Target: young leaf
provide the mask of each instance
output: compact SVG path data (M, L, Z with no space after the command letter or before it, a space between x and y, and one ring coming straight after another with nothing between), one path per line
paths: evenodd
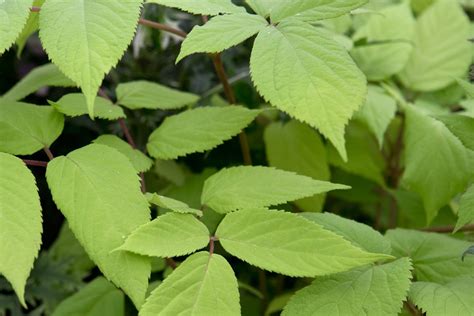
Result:
M390 230L386 233L386 237L391 241L393 250L392 254L398 257L403 257L407 256L411 258L415 269L414 274L417 281L423 281L445 283L460 277L474 277L474 258L470 258L466 257L464 263L462 260L462 253L471 245L469 242L434 233L429 233L403 229L397 229L395 230Z
M289 201L292 201L337 189L348 189L349 187L343 185L322 181L315 180L305 176L298 175L294 173L280 170L268 167L263 167L242 166L224 169L207 179L205 183L201 199L202 205L205 205L220 213L226 213L241 209L250 208L258 208L285 203Z
M68 116L74 117L83 115L88 113L88 107L87 109L86 99L84 95L79 93L74 93L72 94L68 94L62 97L57 102L49 101L50 105L54 107L58 111ZM115 106L110 100L100 97L96 97L94 105L95 116L99 118L111 120L115 120L126 117L123 111L119 106Z
M94 143L108 146L117 150L129 159L133 166L137 172L143 172L147 171L152 167L153 161L148 157L140 151L131 147L131 145L126 142L118 137L114 135L102 135L93 141Z
M125 299L123 293L117 289L103 277L98 277L91 282L75 294L61 302L55 310L52 316L70 316L74 315L89 316L121 316L125 315Z
M474 117L472 117L461 115L452 114L450 115L438 115L434 117L445 124L448 128L463 144L467 148L474 151Z
M470 44L467 39L470 39L470 33L469 20L457 1L447 0L438 0L421 14L416 23L415 32L415 36L413 40L414 46L411 56L405 68L399 75L401 80L405 86L413 90L422 91L431 91L446 87L455 80L455 78L463 76L471 63L472 55Z
M367 94L366 81L364 76L351 59L345 49L332 39L332 35L321 29L317 29L306 23L294 20L280 22L277 26L269 26L257 36L252 52L250 64L252 78L257 88L264 98L278 108L316 128L335 145L343 158L347 159L344 143L344 133L345 127L351 116L363 103Z
M411 264L409 258L401 258L396 261L381 265L365 268L356 269L331 276L318 278L310 285L297 292L290 300L284 309L283 316L325 315L329 316L350 315L398 315L402 307L411 283Z
M199 96L169 88L165 86L152 82L146 81L133 81L131 82L119 84L116 90L117 96L117 103L132 110L143 109L157 109L166 110L179 109L197 102L199 98Z
M385 133L390 123L395 116L397 108L395 100L382 92L378 87L369 85L368 93L366 102L362 107L355 115L355 119L361 122L368 127L368 128L376 137L380 148L382 148Z
M326 229L331 231L343 237L354 245L369 252L391 254L391 248L390 241L383 237L379 232L364 224L329 213L323 213L319 214L315 213L301 213L301 216L320 225Z
M265 28L269 23L261 16L244 13L239 14L225 15L214 17L202 26L196 26L188 35L182 44L181 50L176 62L178 62L185 57L195 53L217 53L236 45L249 38Z
M412 284L409 294L410 300L427 315L432 316L459 315L474 315L474 306L472 303L472 294L474 291L474 278L460 278L444 285L430 282L416 282Z
M47 86L51 86L72 87L77 85L62 74L54 64L47 64L35 68L31 71L6 93L2 97L3 99L8 100L16 101L20 100L41 88Z
M21 32L29 16L31 5L32 7L33 0L8 0L0 2L0 55L4 53L15 41Z
M466 94L470 99L474 99L474 85L469 82L465 80L457 79L458 84L462 87Z
M168 213L158 217L152 221L139 227L130 234L122 245L116 250L123 250L146 256L164 257L162 258L170 257L183 256L205 247L208 243L210 234L205 225L190 214Z
M387 7L376 14L371 15L367 23L356 31L352 39L357 42L363 40L367 41L366 45L357 46L351 50L351 54L357 64L363 71L366 75L368 79L373 81L386 79L400 72L406 65L413 49L413 39L415 27L415 21L408 3L403 3Z
M295 214L285 212L256 209L249 209L242 211L234 212L226 215L216 231L216 235L225 250L231 254L251 264L267 270L291 276L304 277L311 277L345 271L355 267L365 265L379 260L390 259L389 255L369 253L354 246L340 236L329 231L318 225Z
M20 159L8 154L0 153L0 251L2 258L0 261L0 272L6 279L10 281L22 305L26 307L24 296L24 291L27 279L33 266L34 261L38 254L41 242L42 225L41 206L34 176Z
M9 101L4 101L0 107L0 151L7 152L16 155L30 155L45 147L49 147L61 134L64 126L64 116L51 107L47 106L38 106L24 103Z
M259 111L251 110L238 106L228 106L226 107L203 107L189 110L173 116L166 118L162 125L151 134L147 146L147 148L151 156L162 159L172 159L192 153L199 152L203 152L214 148L236 135L243 129L252 122L259 113Z
M330 173L326 155L326 149L322 142L320 137L315 130L304 124L293 120L286 124L278 123L271 124L265 129L264 136L267 157L270 166L304 175L314 179L328 181L330 178ZM324 194L319 195L295 201L295 203L300 209L310 212L316 212L321 211L325 198Z
M424 114L412 106L408 106L406 110L405 145L405 156L406 168L402 180L408 189L419 194L423 201L427 216L428 223L432 221L440 208L446 204L457 194L465 190L469 178L467 154L463 144L440 122L429 116Z
M147 0L146 3L154 3L169 7L176 8L193 14L202 15L209 15L213 16L217 15L221 13L240 13L245 12L243 8L234 5L231 0L198 0L200 1L192 0Z
M286 18L293 17L302 21L313 22L320 20L334 18L349 12L367 3L369 0L316 0L318 1L310 0L294 0L290 1L279 1L272 7L270 15L273 23L280 22Z
M464 194L461 198L459 207L458 211L458 215L459 219L456 225L455 231L459 230L460 228L474 220L474 184L472 184Z
M185 203L171 198L156 194L156 193L150 194L152 193L147 193L146 196L149 202L163 208L170 210L174 212L185 214L191 214L199 216L203 215L202 211L192 208Z
M40 16L40 37L44 48L47 52L49 57L63 73L81 87L86 99L89 115L94 116L94 103L97 92L106 73L119 61L134 35L140 12L142 0L115 1L101 0L56 0L45 2L41 9Z
M56 158L48 164L46 175L48 184L55 202L68 221L70 227L73 232L90 257L98 266L107 278L126 292L138 308L143 302L148 284L148 279L150 272L150 263L148 258L125 252L110 252L122 244L127 235L139 226L149 222L149 210L147 202L140 189L139 178L128 159L116 150L104 145L93 144L74 151L67 155Z
M231 316L236 316L240 315L239 295L237 280L229 263L221 256L217 254L210 255L208 252L199 252L189 257L168 277L163 282L158 288L153 291L140 311L139 316L174 315L207 316L218 316L222 315Z

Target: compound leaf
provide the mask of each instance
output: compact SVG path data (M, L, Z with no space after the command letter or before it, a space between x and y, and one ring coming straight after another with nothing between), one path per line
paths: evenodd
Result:
M34 261L38 254L41 242L42 224L41 206L34 176L20 159L8 154L0 153L0 251L2 259L0 261L0 272L5 278L11 282L14 290L23 306L26 306L24 296L24 292L27 279L33 266Z
M133 230L149 221L149 210L147 201L141 192L139 178L128 159L116 150L104 145L92 144L55 159L48 164L46 175L48 184L55 202L68 221L71 229L92 260L96 263L105 276L128 294L138 308L143 302L148 284L148 279L150 272L150 259L127 252L111 252L123 244L124 240Z
M216 235L225 250L231 254L251 264L267 270L291 276L310 277L345 271L355 267L365 265L380 260L393 258L390 255L369 253L354 246L342 237L328 230L317 224L295 214L279 211L274 211L258 209L248 209L227 214L216 231Z
M168 213L157 217L152 221L139 227L128 236L123 245L118 248L118 250L126 250L140 255L160 257L170 257L183 256L205 247L208 243L210 234L206 226L191 214Z
M223 257L217 254L210 254L207 252L200 252L190 256L168 277L163 282L160 286L153 291L140 311L139 316L174 315L207 316L236 316L240 315L238 283L231 266Z
M205 183L201 200L202 204L207 206L220 213L226 213L241 209L250 208L257 208L280 204L292 201L337 189L348 189L349 187L324 181L315 180L311 178L290 172L268 167L241 166L224 169L207 179Z

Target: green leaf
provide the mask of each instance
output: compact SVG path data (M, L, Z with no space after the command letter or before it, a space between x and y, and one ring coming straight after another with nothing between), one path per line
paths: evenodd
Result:
M354 118L366 125L372 134L375 135L380 148L382 148L385 133L390 123L395 116L397 108L395 100L387 95L378 87L369 85L368 93L366 102L356 114Z
M333 143L345 161L347 157L344 145L344 133L345 127L352 115L363 103L367 94L366 81L361 71L357 68L345 49L332 39L332 35L321 29L317 29L306 23L294 20L281 22L276 26L269 26L258 34L252 53L250 64L252 78L260 94L273 105L294 117L316 128Z
M456 225L455 231L459 230L460 228L474 220L474 183L468 189L461 197L460 203L458 211L458 215L459 219Z
M29 16L31 5L32 7L33 0L8 0L0 2L0 55L4 53L15 41L21 32Z
M428 224L435 217L439 209L446 204L457 194L465 190L469 179L467 153L462 143L440 122L429 116L422 113L412 106L408 106L406 110L405 145L405 170L402 181L409 190L417 193L422 199L427 215Z
M236 316L240 315L239 295L237 280L229 263L221 256L217 254L210 255L208 252L199 252L189 257L168 277L163 282L158 288L153 291L140 311L139 316L174 315L207 316Z
M471 245L469 242L453 238L445 235L402 229L390 230L386 233L386 237L391 241L393 250L392 254L398 257L403 257L407 256L411 258L414 266L414 273L416 280L432 282L445 283L460 277L474 277L474 258L466 258L464 262L462 260L462 253Z
M474 99L474 85L469 82L465 80L460 79L456 79L459 86L461 86L466 93L466 94L470 99Z
M264 269L291 276L304 277L311 277L345 271L355 267L371 263L378 260L391 259L390 255L368 253L352 245L340 236L329 231L318 225L295 214L285 212L256 209L248 209L227 214L217 229L216 234L223 248L231 254L251 264Z
M443 123L463 144L467 148L474 151L474 117L472 117L461 115L452 114L450 115L439 115L434 117Z
M42 223L41 207L35 179L33 175L21 160L9 154L0 153L0 246L0 251L2 258L0 261L0 272L6 279L10 281L22 305L26 307L24 296L24 292L27 279L33 266L34 261L38 254L41 243Z
M391 247L390 242L377 231L367 225L329 213L301 213L301 216L320 225L324 228L333 232L343 237L354 245L369 252L391 254Z
M357 42L363 40L367 41L366 45L357 46L351 50L351 54L357 64L366 75L368 79L374 81L386 79L398 73L403 70L408 61L413 49L413 39L415 27L415 20L407 2L396 5L390 6L382 10L377 14L371 15L368 21L364 26L360 27L354 35L353 40Z
M171 198L156 194L156 193L150 194L152 193L147 193L146 196L149 202L163 208L170 210L174 212L185 214L191 214L199 216L203 215L202 211L192 208L185 203Z
M125 299L123 293L117 289L103 277L98 277L91 282L75 294L60 303L52 315L53 316L121 316L125 315Z
M30 36L38 30L39 26L39 12L30 12L29 16L21 32L18 36L16 40L17 47L17 56L19 59L26 43ZM34 0L32 5L39 7L43 4L45 0Z
M286 124L278 123L272 123L265 129L264 136L267 157L270 166L304 175L314 179L328 181L330 178L330 173L326 155L326 150L319 135L310 127L302 123L293 120ZM300 209L310 212L317 212L321 211L326 196L322 194L296 201L294 202Z
M280 0L271 8L271 18L273 23L280 22L286 18L293 17L302 21L311 22L338 17L367 3L369 0L293 0L289 2Z
M234 5L231 0L198 0L200 1L192 0L147 0L147 3L154 3L169 7L176 8L189 13L200 15L209 15L213 16L222 13L241 13L245 10L243 8Z
M75 86L74 82L64 76L54 64L47 64L35 68L31 71L6 93L1 97L6 100L18 101L35 92L41 88L47 86L53 86L70 87Z
M16 155L30 155L45 147L49 147L61 134L64 126L64 116L51 107L47 106L38 106L29 104L10 101L6 101L0 105L0 151L10 153Z
M240 166L224 169L207 179L205 183L201 200L202 205L205 205L220 213L226 213L241 209L267 207L272 205L276 205L327 192L333 190L344 189L348 189L349 187L324 181L315 180L305 176L298 175L292 172L284 171L269 167Z
M141 109L159 109L164 110L179 109L197 102L199 98L199 96L189 93L179 91L153 82L145 81L134 81L126 83L122 83L118 85L116 90L117 96L117 103L132 110Z
M92 260L96 263L105 276L129 295L134 303L138 307L142 304L147 289L150 270L150 263L148 258L125 252L110 252L123 244L125 239L133 230L149 221L149 210L147 202L140 189L139 177L127 158L114 149L103 145L93 144L74 151L67 155L56 158L48 164L46 176L54 201L66 218L71 229Z
M68 116L74 117L83 115L88 113L86 98L83 94L77 93L69 94L62 97L56 102L49 101L50 105L54 107L58 111ZM111 120L115 120L126 117L121 107L115 105L109 100L98 96L95 100L94 106L95 116L99 118Z
M142 0L115 1L103 0L64 0L60 1L46 1L40 11L40 36L43 46L52 62L68 77L81 87L86 99L89 115L94 117L94 102L101 83L106 74L116 65L133 38L141 10Z
M195 26L186 38L182 44L180 53L176 61L177 62L189 55L196 53L218 53L238 44L251 37L266 27L268 23L263 17L244 13L239 14L225 15L215 17L202 26Z
M462 77L468 69L472 59L472 53L469 41L470 35L470 29L469 20L457 1L447 0L438 0L421 14L416 23L414 41L414 48L405 69L398 75L405 86L413 90L420 91L431 91L446 87L458 77Z
M158 217L152 221L139 227L128 236L123 245L118 248L118 250L126 250L140 255L160 257L164 258L169 257L183 256L205 247L209 242L209 232L205 225L190 214L168 213Z
M348 161L344 162L334 147L330 146L328 149L328 157L331 164L344 170L374 181L379 185L384 186L385 182L383 173L385 169L385 160L378 145L376 140L363 125L354 121L348 125L346 132L347 153Z
M401 309L411 283L411 264L409 258L403 258L396 261L382 265L348 271L331 276L317 278L312 284L299 291L291 298L282 315L286 316L325 315L329 316L366 315L397 315Z
M108 146L117 150L122 154L128 158L137 172L143 172L147 171L152 167L153 161L140 151L131 147L131 145L126 142L118 137L114 135L102 135L93 141L94 143Z
M410 300L427 315L432 316L459 315L474 315L474 306L472 303L472 294L474 291L474 278L461 278L443 285L429 282L416 282L412 284L409 294Z
M203 152L214 148L236 135L252 122L259 113L259 111L251 110L238 106L229 106L225 107L203 107L189 110L173 116L166 118L162 125L151 134L147 146L148 151L152 157L163 159L172 159L192 153L199 152Z
M263 17L269 17L271 9L277 4L284 0L245 0L246 3L258 14Z

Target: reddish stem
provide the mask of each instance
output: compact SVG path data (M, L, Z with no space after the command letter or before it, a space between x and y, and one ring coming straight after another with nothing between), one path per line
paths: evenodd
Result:
M47 156L50 161L54 159L54 156L51 151L48 147L47 147L43 148L43 149Z
M23 161L26 165L30 166L47 167L48 163L48 162L32 160L23 159Z

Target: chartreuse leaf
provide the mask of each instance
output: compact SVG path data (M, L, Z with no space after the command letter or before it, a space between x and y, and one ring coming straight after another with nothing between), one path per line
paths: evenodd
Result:
M422 91L431 91L446 87L458 77L462 77L470 65L472 58L472 53L470 45L467 40L470 36L470 27L468 18L457 1L447 0L438 0L421 14L416 23L415 30L415 36L413 40L414 46L411 56L405 68L399 75L401 80L405 86L413 90Z
M139 316L175 315L208 316L236 316L240 315L239 295L237 280L229 263L221 256L217 254L210 255L208 252L199 252L187 258L171 275L167 277L159 287L153 291L140 311Z
M382 148L385 133L390 123L395 116L397 108L395 99L383 93L383 90L375 86L369 85L368 93L366 102L362 107L355 115L355 119L367 126L371 133L375 135L380 148Z
M351 116L364 102L367 91L365 77L355 65L344 48L332 39L332 35L321 29L317 29L306 23L290 19L282 22L276 26L270 25L257 36L252 53L250 64L252 78L258 90L264 98L273 105L294 117L316 128L335 145L343 158L347 159L346 151L344 145L344 133L345 127Z
M198 220L191 214L166 213L168 214L159 216L154 220L139 227L128 236L123 245L118 248L118 250L126 250L140 255L162 257L173 257L186 255L204 247L208 244L210 233L204 224Z
M270 14L270 9L283 0L246 0L246 2L255 12L263 17L268 17Z
M265 129L264 136L267 157L270 166L304 175L314 179L328 181L330 178L330 173L326 155L326 149L322 142L320 137L315 130L304 124L293 120L286 124L278 123L272 123ZM316 212L321 211L325 198L323 194L295 201L295 203L300 209L310 212Z
M154 3L169 7L176 8L191 13L201 15L209 15L213 16L222 13L240 13L245 12L243 8L234 5L231 0L201 0L197 1L193 0L147 0L146 3Z
M0 2L0 55L4 53L15 41L21 32L28 18L33 1L34 0L9 0Z
M271 9L270 14L273 23L278 22L293 16L297 19L308 22L313 22L319 20L334 18L342 15L367 3L369 0L292 0L291 2L279 0Z
M408 106L406 110L405 145L405 162L406 168L402 179L403 183L409 190L417 193L422 198L426 213L428 224L435 217L439 209L446 204L457 194L465 190L469 178L467 152L460 140L450 132L448 128L442 123L427 115L412 106Z
M151 156L162 159L172 159L192 153L199 152L203 152L214 148L238 134L243 129L252 122L259 113L257 110L251 110L238 106L228 106L226 107L203 107L189 110L173 116L167 117L161 126L152 133L148 141L147 148Z
M415 27L415 21L408 3L403 3L388 7L371 16L366 24L357 30L353 37L353 41L367 40L367 45L358 46L351 50L351 54L357 64L364 72L369 80L380 80L385 79L401 71L405 66L411 54L413 47L413 39Z
M49 86L59 86L70 87L76 85L71 80L64 76L54 64L48 64L35 68L23 78L12 88L1 97L6 100L18 101L35 92L42 87Z
M132 110L141 109L158 109L165 110L178 109L195 103L199 100L199 96L189 93L179 91L153 82L145 81L133 81L131 82L119 84L116 90L117 96L117 103Z
M460 201L460 205L458 211L458 216L459 218L455 229L456 231L464 226L474 220L474 183L468 189L462 196Z
M207 206L220 213L226 213L241 209L252 208L257 208L280 204L292 201L337 189L348 189L349 187L324 181L315 180L305 176L298 175L292 172L284 171L269 167L240 166L224 169L207 179L204 186L201 200L202 204Z
M150 272L150 262L148 258L125 252L111 252L122 245L125 239L133 230L149 221L149 210L147 202L140 190L139 177L127 158L114 149L103 145L93 144L74 151L67 155L56 158L48 164L46 175L48 184L55 202L68 221L71 229L92 260L96 263L105 276L128 294L138 308L143 302L148 284L148 279Z
M470 99L474 99L474 85L465 80L460 79L456 79L460 87L461 86L466 93L466 94Z
M129 159L133 166L137 172L143 172L147 171L152 167L153 161L148 157L140 151L131 147L131 145L126 142L118 137L114 135L102 135L93 141L94 143L108 146L117 150Z
M383 237L379 232L364 224L329 213L301 213L301 216L322 226L326 229L331 231L343 237L354 245L369 252L391 254L391 248L390 241Z
M0 153L0 251L2 259L0 261L0 274L4 276L10 282L22 305L26 307L24 296L24 292L27 279L33 266L34 261L38 254L41 242L42 225L41 206L34 176L20 159L8 154Z
M474 277L474 258L466 257L464 263L462 260L462 253L471 245L469 242L434 233L429 233L403 229L397 229L387 231L386 237L391 241L393 251L392 254L398 257L403 257L407 256L412 259L414 267L414 273L416 280L432 282L445 283L460 277Z
M290 300L284 309L283 316L325 315L329 316L366 315L398 315L402 307L411 283L411 264L409 258L402 258L395 261L381 265L357 269L325 277L316 278L314 282L296 293Z
M7 152L16 155L30 155L43 148L48 147L58 138L62 131L64 126L64 116L51 107L47 106L41 106L11 101L5 101L0 106L0 151Z
M125 313L125 299L123 293L115 287L103 277L98 277L91 282L75 294L61 302L51 316L123 316Z
M472 294L474 291L474 278L470 277L471 278L460 278L445 284L440 284L428 282L416 282L412 284L409 294L410 300L427 315L432 316L459 315L474 315L474 306L472 303Z
M39 26L39 12L30 12L29 16L21 32L18 36L15 42L18 48L17 51L17 57L20 57L24 47L27 41L32 34L38 30ZM34 0L32 5L38 7L42 6L45 0Z
M46 1L40 11L40 36L43 46L52 62L68 77L80 86L85 96L90 117L94 117L94 101L104 76L119 61L134 35L142 4L142 0L113 1L105 0L57 0L55 1Z
M225 250L231 254L251 264L267 270L291 276L302 277L311 277L345 271L355 267L365 265L379 260L390 259L390 255L370 253L354 246L342 237L328 230L317 224L295 214L279 211L275 211L249 208L245 210L231 213L226 215L216 231L216 235Z
M202 211L192 208L185 203L165 196L159 195L155 193L152 194L147 192L146 196L149 202L163 208L170 210L174 212L186 214L193 214L199 216L203 215Z
M87 109L86 99L84 95L79 93L75 93L71 94L68 94L62 97L56 102L49 101L50 105L60 112L68 116L74 117L83 115L88 113L88 107ZM114 120L125 117L123 110L119 106L115 106L110 100L100 97L96 97L94 105L95 116L103 119Z
M474 117L472 117L461 115L452 114L450 115L439 115L434 117L445 124L448 128L463 144L467 148L474 151Z
M236 14L218 16L213 18L208 22L202 26L195 26L186 38L182 44L181 50L176 62L178 62L185 57L195 53L217 53L236 45L249 38L265 28L269 23L261 16L244 13Z

